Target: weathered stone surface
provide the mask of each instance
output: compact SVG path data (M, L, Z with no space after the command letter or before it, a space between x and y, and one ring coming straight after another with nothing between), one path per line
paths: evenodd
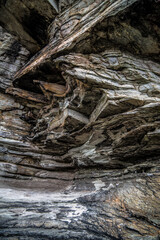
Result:
M159 91L160 87L160 64L155 51L159 34L149 43L151 51L147 48L142 50L141 54L133 51L130 46L126 46L126 52L121 46L124 32L130 29L131 14L135 13L130 7L123 23L118 21L117 25L123 27L123 31L118 35L118 27L109 35L104 35L107 26L116 25L116 20L121 18L119 14L107 20L101 21L93 28L76 44L71 53L63 51L58 55L38 68L33 72L13 81L13 76L26 62L29 57L29 52L16 41L14 37L1 28L0 42L1 62L0 99L0 240L35 240L39 239L72 240L114 240L158 240L160 236L160 125L159 117L160 109ZM153 14L147 6L146 15L142 14L143 23L140 27L140 33L144 23L149 28L152 18L154 29L154 34L159 32L157 13ZM82 11L81 5L85 1L70 2L72 6L67 9L66 1L59 1L64 12L56 19L67 19L67 13L76 8ZM91 42L97 45L88 51L88 39L99 35L108 43L98 50L99 42L93 38ZM91 18L86 19L91 14L89 2L85 2L88 14L85 19L90 22ZM141 49L143 41L137 40L136 49ZM130 32L129 39L133 39L135 31L134 27ZM110 42L111 38L118 42L117 46ZM144 42L148 45L148 38L143 37ZM32 0L25 4L32 6ZM142 7L140 1L135 7ZM137 31L137 39L142 38ZM72 26L74 19L69 18ZM59 29L65 27L62 22ZM124 1L110 1L119 3ZM68 35L64 35L64 42ZM154 6L159 3L152 2ZM95 15L99 17L99 11ZM57 41L57 36L53 40ZM98 3L94 1L93 5Z
M29 0L5 0L7 1L0 0L0 24L8 30L12 34L16 35L17 39L30 51L34 53L47 43L47 28L53 20L57 14L57 13L53 6L49 2L48 0L39 0L38 2L35 0L27 1Z
M59 16L54 20L50 27L50 40L48 45L44 48L25 65L15 76L15 78L19 78L30 71L31 71L45 61L46 61L52 56L62 51L71 50L75 45L79 41L86 38L93 27L104 19L104 18L112 16L120 12L138 0L121 0L117 1L117 0L111 2L107 0L103 1L102 0L92 1L94 0L87 1L83 0L78 2L71 7Z
M106 49L110 50L112 48L119 49L124 52L129 52L141 58L149 58L159 63L160 46L159 48L160 35L159 30L159 18L160 4L158 4L154 1L138 1L124 11L120 12L114 16L108 17L104 19L101 23L96 25L91 31L88 37L84 41L82 40L75 46L74 51L81 53L100 53L106 50Z
M22 67L28 58L29 57L29 53L13 36L7 32L1 27L0 28L0 89L6 90L5 89L8 87L12 86L13 77L16 72Z

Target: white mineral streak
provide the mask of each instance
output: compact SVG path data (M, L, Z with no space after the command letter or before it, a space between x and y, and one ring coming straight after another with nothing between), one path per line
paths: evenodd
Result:
M96 191L97 191L101 190L101 188L105 187L105 183L101 180L99 179L94 181L93 182L93 183L95 187Z
M16 202L20 201L25 202L25 201L34 202L49 202L66 203L70 201L76 200L78 198L83 196L87 196L88 194L92 194L92 192L74 192L67 194L66 194L62 192L45 192L26 190L19 190L10 188L6 188L8 187L1 183L0 184L0 201L4 201L6 200L12 202ZM17 197L18 195L18 199Z

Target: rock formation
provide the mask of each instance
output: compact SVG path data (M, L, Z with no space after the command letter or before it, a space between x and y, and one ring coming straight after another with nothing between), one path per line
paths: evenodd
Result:
M160 43L160 26L159 22L160 2L151 0L112 0L52 1L33 1L8 0L1 1L0 16L0 127L0 240L41 240L45 239L62 240L122 240L160 240L160 102Z

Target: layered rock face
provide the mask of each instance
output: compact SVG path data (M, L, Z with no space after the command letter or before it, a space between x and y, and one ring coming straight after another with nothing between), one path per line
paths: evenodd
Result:
M28 21L32 21L29 16L38 11L42 17L45 28L44 32L48 38L48 42L45 47L34 55L33 53L44 45L45 41L39 33L37 40L32 29L30 33L23 15L25 11L14 13L11 0L1 2L3 10L15 17L15 23L19 23L18 34L13 23L7 22L2 15L0 21L4 25L0 29L0 167L0 239L7 240L31 240L35 239L76 240L111 240L116 239L133 240L158 240L160 236L160 121L160 63L159 59L160 47L159 43L160 35L159 15L160 11L160 3L154 1L118 0L110 1L106 0L88 1L59 1L55 9L45 1L41 1L38 6L32 1L14 1L14 6L20 2L20 6L27 9ZM42 26L39 21L36 32L40 33ZM23 37L27 35L25 45ZM45 7L48 11L41 11Z

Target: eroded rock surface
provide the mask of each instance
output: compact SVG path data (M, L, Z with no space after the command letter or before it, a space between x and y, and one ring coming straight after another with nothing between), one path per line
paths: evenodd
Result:
M158 58L159 45L158 41L159 37L158 15L159 3L152 1L147 1L147 5L139 1L133 5L134 1L111 1L112 17L108 14L105 19L100 16L109 7L106 0L98 7L93 5L103 1L81 1L60 1L59 6L62 12L50 26L50 36L52 40L45 48L27 63L30 57L28 50L24 47L11 35L2 28L0 30L0 51L1 67L0 90L0 239L7 240L50 239L63 240L79 239L108 240L118 239L139 240L158 240L160 236L160 124L159 118L160 108L160 66ZM131 17L139 7L146 11L146 15L142 14L143 23L135 32L135 25L131 27ZM88 24L87 34L81 34L76 44L70 36L75 33L77 26L81 25L82 29ZM154 31L147 36L141 36L142 26L149 27L153 20ZM134 38L142 40L134 40L137 44L134 51L127 41ZM118 26L114 31L105 33L105 29L113 24ZM95 20L99 25L90 25L93 19L91 13L96 9ZM75 15L72 19L71 12L83 11L83 15ZM69 45L59 47L66 38L69 39ZM65 27L68 15L71 34ZM150 46L150 53L148 48L141 49L143 41ZM55 49L47 58L48 49ZM125 43L123 33L129 33ZM105 44L100 47L99 42L103 40ZM64 19L63 24L55 25ZM155 15L151 10L157 8ZM118 28L123 30L119 35ZM56 25L58 30L54 36ZM95 35L99 36L96 43ZM40 55L40 62L36 62ZM120 18L122 22L115 21ZM121 18L126 14L126 19ZM61 33L65 34L63 39Z

